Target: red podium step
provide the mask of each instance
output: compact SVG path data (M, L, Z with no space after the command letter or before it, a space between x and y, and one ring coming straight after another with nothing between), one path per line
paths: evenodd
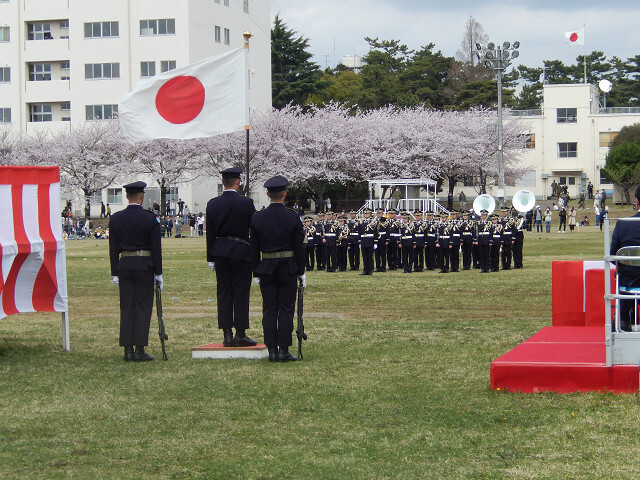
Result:
M637 393L639 386L639 365L617 365L606 368L605 359L605 338L604 327L582 326L578 327L564 326L555 326L544 328L520 345L491 363L490 375L492 389L504 389L509 391L531 393L545 391L551 391L561 393L595 391L610 391L616 393Z

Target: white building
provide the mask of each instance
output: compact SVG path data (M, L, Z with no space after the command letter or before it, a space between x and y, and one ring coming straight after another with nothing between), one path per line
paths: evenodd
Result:
M250 42L250 104L253 109L261 110L271 108L270 15L270 2L262 0L113 0L106 2L91 0L0 0L0 126L10 123L14 130L29 134L41 131L54 132L69 129L71 125L112 117L117 111L118 100L141 79L203 59L243 45L243 31L250 31L253 35ZM208 199L217 194L218 184L210 181L178 186L172 193L172 201L180 197L192 208L197 203L202 210ZM111 204L115 211L121 207L122 197L117 185L102 194L102 200ZM100 199L96 197L92 202L92 215L99 214ZM155 195L151 188L149 199Z
M601 177L600 168L605 165L610 142L623 127L640 122L640 107L602 108L600 92L595 86L588 84L564 84L560 85L544 85L543 96L543 108L539 110L513 111L513 115L523 116L530 124L531 128L526 132L528 136L527 149L521 160L522 164L530 167L529 172L511 185L506 185L505 197L510 199L517 190L527 189L533 192L538 199L547 199L551 194L551 186L553 182L568 186L568 192L572 199L577 199L581 192L585 192L589 181L593 184L594 191L604 189L609 198L620 199L621 195L606 178ZM476 193L472 187L461 187L456 194L462 189L469 198L475 197ZM486 193L496 196L497 187L490 187Z

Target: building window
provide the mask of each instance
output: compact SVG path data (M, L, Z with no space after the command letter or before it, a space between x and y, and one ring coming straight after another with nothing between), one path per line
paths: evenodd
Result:
M161 35L170 35L175 34L175 19L154 19L150 20L140 20L140 36Z
M600 131L599 136L600 147L610 147L611 143L618 134L620 132L601 132Z
M224 5L228 7L230 6L230 0L224 0Z
M62 61L61 63L60 61L60 66L61 70L69 70L70 68L70 62L68 61Z
M576 177L574 176L570 176L572 177L568 177L568 185L575 185L576 183Z
M112 204L122 204L122 189L120 188L108 188L107 191L107 203Z
M64 111L70 111L70 102L65 102L61 103L61 110Z
M52 79L51 74L51 64L38 63L40 64L29 64L29 81L49 81Z
M224 30L224 42L226 45L230 45L230 30L226 28Z
M119 63L105 63L101 64L85 64L85 79L99 79L116 78L120 78L119 71Z
M558 108L557 111L557 123L577 123L577 108Z
M86 120L92 120L113 119L118 112L118 104L112 105L86 105Z
M62 118L61 116L61 121L66 122L70 122L72 118L63 116Z
M558 143L558 158L570 158L577 157L577 142L569 142L567 143Z
M28 26L28 40L35 40L52 39L51 31L49 23L29 23Z
M221 2L221 0L214 0L214 2L220 4Z
M598 170L600 171L600 177L599 181L600 185L605 184L611 184L612 182L605 176L604 175L602 170Z
M106 22L92 22L84 24L84 38L90 38L117 37L119 36L119 21L108 21Z
M166 72L172 70L176 68L176 61L174 60L167 60L159 62L161 63L161 72Z
M141 72L140 76L143 78L152 77L156 75L156 68L155 61L150 61L148 62L141 62Z
M528 134L523 134L522 137L524 141L524 145L526 149L535 149L535 133L532 133Z
M11 81L10 68L11 67L0 67L0 83L8 83Z
M31 104L30 107L30 122L52 122L52 108L51 104Z
M215 42L220 43L221 41L221 27L219 26L215 26L214 29L214 36Z
M10 27L8 26L3 26L1 27L0 28L0 42L9 42L10 40Z
M243 0L243 10L245 13L249 13L249 0Z
M61 20L59 23L59 28L62 29L69 29L69 20Z
M11 109L9 108L0 108L0 123L10 123L11 121Z

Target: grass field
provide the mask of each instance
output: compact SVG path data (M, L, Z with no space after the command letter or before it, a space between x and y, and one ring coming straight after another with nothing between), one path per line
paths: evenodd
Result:
M305 297L305 324L308 335L302 363L278 364L252 360L223 361L190 359L190 347L222 340L216 323L215 276L206 268L204 239L163 239L165 289L163 299L168 341L169 362L124 363L118 341L118 298L109 273L107 242L92 240L67 242L71 352L61 351L59 314L23 314L0 320L0 477L8 479L46 478L259 479L569 479L598 478L629 479L640 477L640 410L637 395L587 394L517 394L489 390L489 363L551 322L551 261L557 260L602 259L604 237L594 226L563 235L554 233L525 235L525 269L482 275L476 270L444 275L431 272L407 275L394 271L362 278L355 272L336 273L310 272ZM259 286L252 285L250 335L262 341ZM160 345L152 323L149 352L159 355ZM629 208L613 208L612 216L630 214Z

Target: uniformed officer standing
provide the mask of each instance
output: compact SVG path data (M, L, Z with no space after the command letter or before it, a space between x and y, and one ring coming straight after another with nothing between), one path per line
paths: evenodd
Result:
M450 211L451 219L449 223L450 227L450 247L449 251L450 263L450 272L459 272L459 262L461 238L460 226L460 222L458 219L458 212L455 210Z
M524 230L526 223L525 217L520 213L515 223L515 231L513 237L514 242L512 249L514 266L512 267L515 269L523 268L523 254Z
M399 245L400 239L399 224L396 219L397 211L393 208L388 210L388 227L387 262L389 270L393 271L398 268L399 260Z
M120 296L120 345L124 347L124 361L152 361L154 357L143 350L147 347L154 295L154 281L163 287L160 225L153 213L143 209L141 205L144 197L145 183L139 181L124 186L129 204L125 209L112 215L109 222L109 243L111 271L114 285L119 286Z
M502 216L499 221L502 227L502 270L511 270L512 250L512 246L515 240L515 229L513 219L509 214L509 210L506 208L502 208Z
M324 246L322 241L324 234L325 222L324 218L325 216L323 212L319 212L317 215L317 219L315 225L315 234L316 256L316 265L318 270L323 270L325 267L325 251Z
M372 210L368 208L363 209L364 218L359 222L361 249L363 264L363 270L361 275L372 275L374 266L373 254L377 232L376 231L376 221L371 219Z
M346 223L346 217L343 215L338 215L336 230L337 230L337 265L338 271L342 272L346 271L347 263L347 256L349 247L348 242L348 238L350 234L350 230Z
M439 214L440 222L437 227L438 236L436 245L438 253L438 265L440 268L440 273L449 273L449 253L451 236L450 233L450 227L445 214Z
M481 219L476 222L476 235L474 242L478 248L478 266L480 269L480 273L488 273L490 270L490 241L492 229L491 224L487 219L488 211L483 209L481 212Z
M228 347L254 346L257 342L246 335L245 331L249 326L249 301L251 282L251 253L249 243L249 223L252 216L256 212L252 199L239 195L237 191L240 183L241 168L233 167L222 171L222 182L225 188L223 194L209 201L206 208L206 224L207 258L211 270L216 272L217 286L218 328L223 330L223 346ZM234 326L236 330L235 338L232 330Z
M315 242L315 227L316 226L312 225L313 219L311 216L304 216L304 229L307 240L305 247L306 265L306 271L311 271L314 269L315 249L316 251Z
M493 214L491 217L491 224L490 247L490 266L492 272L499 272L500 250L503 244L502 235L502 225L498 221L499 219L497 214Z
M374 251L376 272L385 272L387 264L386 259L387 255L388 237L388 230L389 220L384 217L384 210L381 208L376 208L376 219L377 247Z
M414 256L415 243L414 236L414 227L410 220L410 215L406 212L402 217L402 221L399 225L398 228L400 235L399 247L402 255L402 261L403 273L412 273Z
M425 240L426 242L425 234L426 224L422 221L423 213L419 210L415 210L414 213L415 221L413 222L414 228L415 256L414 254L414 271L421 272L424 270L424 260Z
M273 362L278 361L282 362L299 360L288 351L292 343L293 322L298 278L306 287L306 277L304 273L305 263L304 231L298 215L285 207L284 202L286 197L288 181L285 177L275 176L264 183L271 204L265 209L256 213L251 220L251 242L253 274L260 286L263 300L263 322L264 340L269 352L269 361Z
M437 228L437 222L435 221L433 212L428 211L426 215L427 216L425 233L426 235L425 262L427 270L434 270L437 264L436 259Z
M460 225L462 257L462 270L469 270L471 266L473 242L474 230L473 221L469 220L469 212L465 210L462 213L462 221Z
M351 210L349 213L350 218L347 224L349 231L349 236L347 240L349 264L350 266L350 270L359 270L360 265L359 232L357 214L356 210Z
M325 251L326 271L331 273L336 271L337 265L337 243L338 231L337 224L333 220L333 214L328 211L327 216L328 218L324 228L323 243L323 247Z

